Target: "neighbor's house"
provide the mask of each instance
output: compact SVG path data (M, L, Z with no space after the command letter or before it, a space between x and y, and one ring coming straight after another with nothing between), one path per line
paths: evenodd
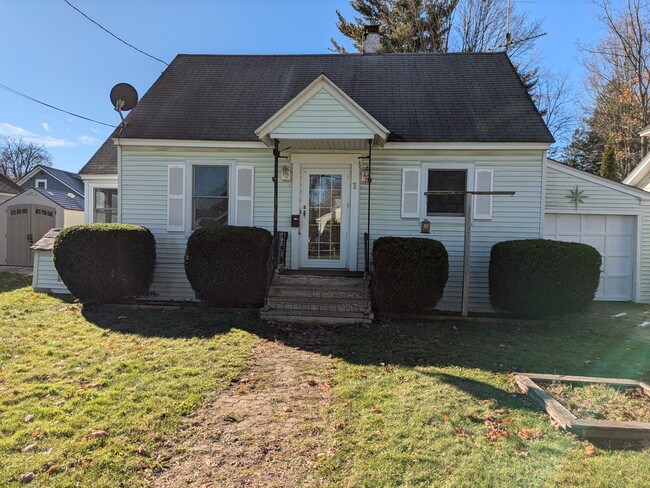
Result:
M17 266L30 266L34 264L35 254L30 247L47 233L50 229L83 223L84 213L83 182L77 174L44 166L38 166L16 183L18 191L8 199L0 203L0 229L5 229L4 236L0 236L0 263Z
M321 269L357 271L365 270L364 234L368 232L370 242L382 236L426 237L442 240L450 255L450 277L439 309L459 310L463 254L464 204L461 196L424 197L427 190L472 190L515 191L514 196L475 196L472 219L470 311L489 311L488 265L491 247L502 240L540 238L583 241L595 245L605 257L599 299L650 301L650 269L641 267L643 255L650 263L650 194L547 161L546 152L553 139L506 54L502 53L368 54L245 56L178 55L128 116L126 127L117 129L80 172L85 184L85 218L87 222L114 220L146 226L156 235L157 261L152 291L161 300L195 299L184 272L183 257L188 236L199 226L231 224L274 228L274 165L278 165L277 231L288 233L287 266L295 271ZM421 221L431 222L431 234L421 234Z
M0 203L7 200L22 191L22 188L20 187L10 179L4 175L0 174Z

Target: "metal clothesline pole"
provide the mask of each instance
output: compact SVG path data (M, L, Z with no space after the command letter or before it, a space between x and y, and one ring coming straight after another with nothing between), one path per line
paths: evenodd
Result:
M465 202L464 209L464 242L463 265L462 291L461 304L461 316L465 317L468 316L469 302L470 259L471 249L471 236L472 214L471 208L472 202L472 196L477 195L481 196L504 195L512 196L515 195L515 191L474 191L467 190L463 191L428 191L424 193L425 199L432 195L464 195Z

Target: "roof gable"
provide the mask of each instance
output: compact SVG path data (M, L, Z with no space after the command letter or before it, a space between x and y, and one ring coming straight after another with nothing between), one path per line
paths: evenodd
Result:
M11 180L5 176L0 174L0 193L7 194L12 194L12 195L20 193L23 189Z
M323 74L321 74L301 92L278 111L254 132L269 146L274 138L291 139L375 139L381 146L387 140L389 132L386 128Z
M41 171L58 181L66 187L80 196L83 197L84 193L84 185L78 174L46 166L37 165L36 167L17 182L17 184L21 187L31 179L38 175Z

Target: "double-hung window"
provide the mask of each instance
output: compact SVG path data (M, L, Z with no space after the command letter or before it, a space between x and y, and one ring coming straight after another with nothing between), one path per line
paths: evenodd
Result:
M117 221L117 214L118 192L116 188L95 188L93 194L93 222L98 223L109 223Z
M455 191L462 192L467 190L467 170L437 169L428 169L427 176L427 191ZM426 202L426 216L463 216L465 209L465 195L461 193L456 194L450 194L428 195Z
M193 167L192 220L194 228L220 226L229 224L229 165L195 165Z

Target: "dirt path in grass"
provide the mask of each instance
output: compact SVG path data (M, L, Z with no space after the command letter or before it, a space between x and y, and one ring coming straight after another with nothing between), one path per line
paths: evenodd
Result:
M325 483L319 478L317 466L326 457L332 455L331 448L334 428L327 423L327 413L332 401L330 376L332 363L325 350L336 338L336 334L330 331L314 330L288 336L284 342L265 341L255 348L252 365L230 389L209 398L190 420L178 444L170 446L171 458L167 463L168 469L153 481L153 487L193 486L200 487L233 487L320 486Z

